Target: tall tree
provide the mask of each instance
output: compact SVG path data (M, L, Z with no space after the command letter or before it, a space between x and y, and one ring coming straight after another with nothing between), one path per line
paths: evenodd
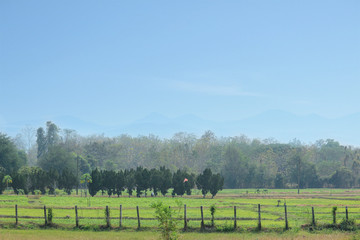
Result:
M46 153L47 149L47 143L44 129L41 127L37 129L37 140L36 140L38 148L37 151L37 157L38 159L44 155Z
M70 169L75 172L74 173L75 175L76 167L76 161L75 156L68 152L65 148L60 145L56 145L58 146L53 146L49 148L48 152L39 159L38 164L40 167L47 171L51 169L53 169L57 171L61 174L64 169Z
M115 188L115 193L116 193L118 197L122 194L122 191L124 191L125 183L125 179L124 172L121 170L116 173Z
M16 172L18 169L26 164L26 156L22 155L21 157L21 152L18 151L15 145L7 135L0 133L0 167L4 168L6 174L9 174L13 172Z
M129 195L129 197L131 197L134 189L136 185L135 174L134 168L129 170L125 170L124 172L125 180L125 186Z
M246 158L245 157L234 144L230 144L226 149L224 156L224 166L222 172L223 177L224 175L224 182L226 187L229 188L237 188L246 187L246 181L243 181L246 179L247 175L248 166L246 162Z
M100 172L97 168L93 170L90 175L92 180L88 185L89 190L89 194L92 196L94 196L96 195L99 190L100 192L102 180L101 178L101 174Z
M165 168L165 166L161 166L163 167L160 167L161 179L160 191L163 196L165 196L168 192L172 185L172 175L170 170Z
M70 169L65 168L61 173L59 181L59 187L65 191L68 195L70 195L72 190L76 185L77 183L77 179L73 171L69 170Z
M60 142L59 129L55 124L50 121L49 121L46 123L47 127L46 140L47 146L48 148L54 146Z
M219 174L213 174L211 177L210 181L210 185L209 190L212 196L213 199L219 191L223 189L224 182L224 178L218 173Z
M211 180L212 176L212 172L211 169L207 168L203 171L203 173L198 176L197 179L196 184L199 190L200 189L201 189L203 196L204 199L206 195L210 190L210 187L212 183Z

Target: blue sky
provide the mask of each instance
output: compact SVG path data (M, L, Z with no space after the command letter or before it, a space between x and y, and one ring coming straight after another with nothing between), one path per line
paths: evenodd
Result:
M193 114L205 119L217 121L235 120L276 109L300 115L316 114L330 119L360 112L360 2L355 0L341 1L264 1L92 1L25 1L0 1L0 125L35 119L50 119L57 116L71 116L104 125L113 125L131 122L154 112L170 117Z

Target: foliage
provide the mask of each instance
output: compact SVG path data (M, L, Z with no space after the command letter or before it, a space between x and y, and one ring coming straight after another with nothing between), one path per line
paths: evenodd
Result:
M43 154L41 158L39 158L38 163L39 166L43 169L47 171L51 169L53 169L57 171L61 174L64 169L76 169L76 164L75 157L70 153L62 146L60 145L55 145L57 146L53 146L49 147L47 152Z
M5 171L4 172L5 174L9 174L16 171L26 164L26 157L24 160L20 155L21 152L17 150L16 146L15 145L12 141L7 135L0 133L0 168Z
M70 170L68 169L64 169L61 174L60 176L59 183L59 188L63 189L66 193L70 195L71 193L71 192L77 183L76 184L77 179L76 175Z
M203 173L198 176L197 179L196 184L198 189L201 189L204 199L209 190L212 195L212 199L216 195L218 191L222 189L224 184L224 178L219 174L213 174L211 170L212 169L206 168Z
M90 175L92 180L92 181L88 183L89 191L89 192L91 196L95 196L97 193L101 188L102 180L100 171L96 168L96 169L92 171Z
M344 218L340 223L340 229L346 231L355 231L356 229L355 219L348 219L348 220Z
M86 173L87 174L83 174L80 179L80 183L85 184L86 188L86 190L90 189L89 188L89 184L92 183L92 178L90 174ZM87 196L87 191L86 192L85 196L86 194Z
M211 220L211 224L213 228L214 226L214 222L216 210L216 206L214 204L210 206Z
M47 211L48 215L47 213L47 220L49 225L53 224L52 223L53 217L54 216L53 213L53 208L48 208Z
M233 232L234 230L234 224L230 222L226 222L224 225L220 225L216 226L216 231L219 232Z
M161 202L159 200L159 202L151 204L151 207L155 209L155 215L159 223L159 227L161 231L162 237L163 239L167 240L178 239L177 233L176 230L176 220L174 215L174 211L173 209L166 206Z
M0 179L4 179L2 180L4 181L0 182L0 194L2 194L5 189L6 185L4 183L5 173L5 169L1 167L0 168Z
M165 196L172 187L172 194L181 196L185 194L190 195L196 181L197 175L204 173L204 169L210 169L214 175L220 173L224 178L223 188L296 188L333 187L337 188L354 187L360 187L360 152L358 148L344 146L332 139L319 140L312 144L307 145L295 140L286 144L277 142L272 139L261 140L248 138L244 135L231 137L217 137L212 131L207 131L199 138L192 134L181 132L168 139L161 139L154 135L134 137L123 135L116 137L106 137L102 135L96 135L84 137L77 135L76 131L68 129L61 130L56 124L49 121L44 126L37 129L37 134L36 144L30 142L27 148L22 148L20 144L14 145L15 140L0 133L0 167L5 170L0 175L0 180L6 175L13 177L15 189L23 189L31 192L36 188L43 192L48 188L51 193L55 193L55 188L59 186L59 181L64 169L78 170L75 176L91 172L97 168L100 172L106 170L117 174L122 170L124 175L115 176L116 180L115 185L111 185L105 175L100 180L107 182L107 186L97 181L103 193L120 195L124 190L131 193L136 189L138 196L145 195L150 188L156 196L159 192ZM36 158L36 152L38 161L32 160L28 164L35 164L46 172L48 178L47 183L43 187L38 180L47 177L38 170L36 174L32 172L27 175L24 171L22 176L15 176L27 162L27 157ZM220 188L212 183L213 189L202 189L206 194L210 192L214 197ZM0 184L0 193L6 187ZM137 171L138 166L143 169ZM183 183L184 178L189 180ZM79 155L78 161L74 160ZM17 186L22 182L22 186Z

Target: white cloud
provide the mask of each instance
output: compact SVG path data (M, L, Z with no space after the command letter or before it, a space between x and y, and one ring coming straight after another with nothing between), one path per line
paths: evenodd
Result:
M201 83L196 83L180 81L174 81L172 85L172 87L178 90L182 91L198 93L206 94L210 95L229 96L250 96L257 97L261 96L260 94L251 92L242 91L239 87L235 86L214 85Z

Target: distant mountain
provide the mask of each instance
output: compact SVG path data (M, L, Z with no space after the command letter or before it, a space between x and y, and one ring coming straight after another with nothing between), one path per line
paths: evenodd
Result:
M314 114L303 116L296 115L285 111L272 110L256 115L234 121L219 122L203 119L195 115L184 115L174 118L170 118L158 113L152 113L145 117L128 124L113 126L104 126L70 116L65 116L49 119L63 129L67 128L76 130L80 135L100 134L104 133L107 136L117 136L123 134L128 134L133 136L153 134L163 138L171 138L176 132L186 132L193 133L200 137L207 130L211 130L218 136L238 136L244 134L251 138L273 138L286 143L296 138L305 143L315 142L317 140L331 138L345 144L360 146L359 129L360 117L360 113L349 115L341 118L331 119L325 118ZM0 126L0 130L14 137L24 126L29 125L36 127L45 126L46 120L35 120L27 122L18 122L11 125Z
M75 117L69 116L61 116L57 117L52 117L45 119L36 119L24 121L20 121L9 124L5 124L2 126L0 126L0 131L6 133L11 136L15 136L16 134L20 133L22 128L26 126L30 126L36 129L40 127L46 127L46 122L51 121L62 129L71 129L75 130L80 134L86 135L106 133L104 132L107 131L107 127L103 126L87 121L82 120Z

